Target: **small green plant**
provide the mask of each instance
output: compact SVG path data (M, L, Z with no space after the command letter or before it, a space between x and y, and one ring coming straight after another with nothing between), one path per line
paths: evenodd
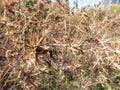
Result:
M34 2L31 0L26 0L25 2L25 6L28 7L33 6Z
M116 80L120 81L120 70L116 70L115 73L117 76L116 75Z

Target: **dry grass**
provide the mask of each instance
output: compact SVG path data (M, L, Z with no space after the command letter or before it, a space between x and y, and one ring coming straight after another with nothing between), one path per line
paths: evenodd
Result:
M8 3L0 3L0 64L0 90L119 90L120 84L120 42L119 38L120 34L120 13L113 15L107 12L101 10L97 6L95 10L90 10L89 8L85 8L82 10L72 15L69 14L68 8L58 3L47 3L37 2L37 0L21 0L21 2L15 2L18 0L12 0Z

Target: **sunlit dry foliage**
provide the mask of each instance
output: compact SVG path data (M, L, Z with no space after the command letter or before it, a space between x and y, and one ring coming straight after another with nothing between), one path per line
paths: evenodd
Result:
M70 14L68 6L58 1L54 3L52 2L46 2L39 0L1 0L0 3L0 64L0 90L55 90L53 89L60 90L105 90L103 89L112 90L119 89L120 77L120 44L119 40L120 32L119 33L120 27L120 16L118 13L115 15L100 9L99 7L101 3L95 6L95 10L91 10L89 6L78 11L76 13Z

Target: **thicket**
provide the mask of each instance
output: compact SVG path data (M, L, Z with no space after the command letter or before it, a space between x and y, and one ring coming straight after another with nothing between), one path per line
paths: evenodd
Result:
M94 10L92 10L88 7L84 8L77 12L71 14L67 5L63 5L59 3L43 2L37 2L37 0L25 0L18 2L15 0L5 0L9 2L4 3L2 0L0 2L0 90L119 90L120 88L120 13L118 7L118 13L113 11L117 9L111 8L108 10L101 10L97 4Z

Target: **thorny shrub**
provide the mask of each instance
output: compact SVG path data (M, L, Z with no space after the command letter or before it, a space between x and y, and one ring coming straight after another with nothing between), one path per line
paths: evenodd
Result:
M67 5L63 5L57 2L54 3L50 2L43 2L35 0L5 0L5 2L1 0L0 3L0 90L55 90L81 90L106 90L119 89L120 81L120 44L119 40L120 32L120 14L114 15L102 11L97 4L95 10L92 10L88 7L82 9L76 13L70 14Z

